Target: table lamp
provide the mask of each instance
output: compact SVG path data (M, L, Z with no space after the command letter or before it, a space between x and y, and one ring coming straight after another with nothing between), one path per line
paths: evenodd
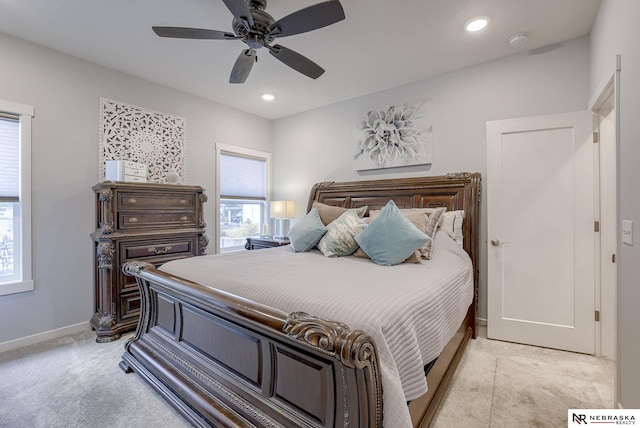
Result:
M275 219L275 230L273 236L274 239L286 239L289 231L289 219L295 218L295 201L270 201L270 217Z

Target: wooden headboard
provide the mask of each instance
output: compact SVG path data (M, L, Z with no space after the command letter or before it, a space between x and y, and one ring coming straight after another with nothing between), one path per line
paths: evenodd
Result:
M474 269L475 300L477 305L478 285L479 241L479 209L481 190L481 177L479 173L460 172L447 174L443 176L419 177L347 182L326 182L315 184L311 191L307 208L308 213L311 209L314 201L330 205L348 208L357 208L367 205L369 210L383 208L391 198L399 208L415 208L446 207L448 211L459 210L464 210L465 216L463 224L464 248L471 258Z

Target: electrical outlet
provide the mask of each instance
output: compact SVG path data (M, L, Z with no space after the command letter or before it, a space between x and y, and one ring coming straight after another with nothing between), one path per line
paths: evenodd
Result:
M622 223L622 237L623 243L633 246L633 222L628 220L623 220Z

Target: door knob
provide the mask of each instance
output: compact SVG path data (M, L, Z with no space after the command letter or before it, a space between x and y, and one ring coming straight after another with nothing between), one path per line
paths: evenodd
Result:
M492 245L496 247L505 245L509 243L508 241L502 241L498 239L495 238L490 241Z

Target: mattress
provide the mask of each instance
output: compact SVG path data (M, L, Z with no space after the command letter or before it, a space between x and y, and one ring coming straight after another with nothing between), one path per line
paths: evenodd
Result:
M461 324L473 299L473 272L470 257L448 236L440 230L435 236L432 259L419 264L409 263L393 266L380 266L365 258L355 257L326 257L317 250L300 253L293 252L289 246L196 257L168 262L160 270L201 284L232 293L287 312L301 311L321 317L345 323L351 328L365 331L375 340L378 350L383 391L385 427L402 427L411 425L407 402L425 394L427 387L423 366L438 356Z

